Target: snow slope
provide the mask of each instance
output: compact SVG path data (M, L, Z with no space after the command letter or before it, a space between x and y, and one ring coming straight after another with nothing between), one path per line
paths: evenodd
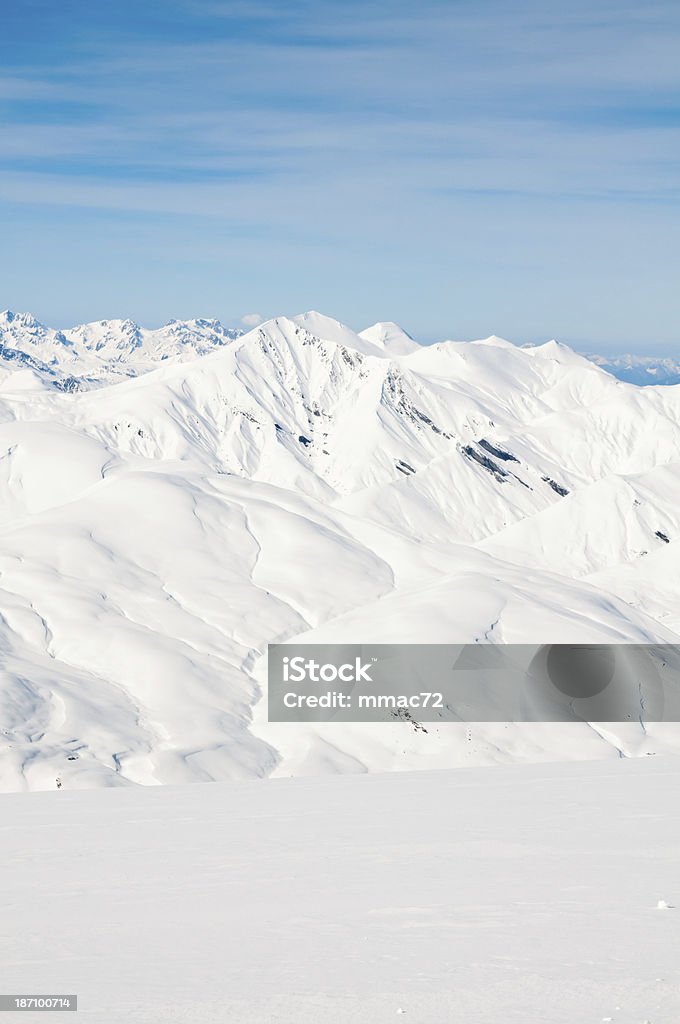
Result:
M678 758L649 757L632 761L562 765L520 765L428 773L286 780L86 793L60 792L1 796L2 840L0 851L0 987L4 993L76 993L81 1024L223 1024L311 1024L320 1021L377 1024L399 1020L421 1024L568 1024L609 1021L615 1024L674 1024L680 1017L680 888L677 867L680 822L675 812L680 775ZM25 1024L39 1024L45 1015L26 1013Z
M200 343L186 324L162 329L162 339L118 322L46 336L25 317L8 321L14 338L41 365L10 358L0 383L0 789L111 787L309 773L401 769L533 759L621 756L680 750L680 726L642 724L609 728L481 725L472 729L451 725L416 734L408 725L298 726L268 724L264 697L266 644L296 637L326 641L539 642L679 642L680 624L677 554L680 531L680 389L627 386L557 342L522 350L498 338L409 349L395 325L377 325L360 335L317 312L272 320L237 338L196 320ZM54 375L67 373L89 387L54 387Z

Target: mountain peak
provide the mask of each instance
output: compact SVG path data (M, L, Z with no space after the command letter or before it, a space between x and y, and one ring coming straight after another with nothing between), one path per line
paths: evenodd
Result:
M359 336L382 349L390 355L395 357L404 356L416 351L421 347L401 326L391 321L379 322L360 332Z
M353 349L365 355L384 357L384 352L363 338L342 322L313 310L290 317L289 322L306 330L310 334L322 340L329 341L349 349ZM265 328L267 324L262 324L259 329Z
M485 338L476 340L470 343L476 345L483 345L495 347L503 349L515 349L518 347L508 340L496 335L492 335Z
M28 312L17 313L8 309L0 312L0 319L7 324L11 324L29 330L34 330L38 329L45 330L44 325L34 317L34 315Z

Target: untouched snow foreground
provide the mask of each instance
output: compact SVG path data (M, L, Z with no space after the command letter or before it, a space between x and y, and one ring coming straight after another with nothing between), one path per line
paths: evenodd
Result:
M2 790L84 788L417 768L533 759L608 758L680 751L680 725L638 722L624 726L449 725L416 732L409 723L293 726L266 722L266 644L300 637L309 642L680 642L680 388L629 386L557 342L521 350L497 337L471 343L443 342L424 349L392 322L358 333L318 313L272 320L241 336L207 319L176 323L151 333L127 321L108 321L63 332L50 331L28 315L5 314L0 317L0 784Z
M680 884L678 873L680 760L671 756L635 760L555 765L514 765L440 772L247 782L191 787L140 788L94 793L52 793L2 796L0 987L3 992L77 993L80 1024L318 1024L383 1024L398 1020L413 1024L676 1024L680 1017ZM21 1020L41 1024L46 1015L26 1012Z

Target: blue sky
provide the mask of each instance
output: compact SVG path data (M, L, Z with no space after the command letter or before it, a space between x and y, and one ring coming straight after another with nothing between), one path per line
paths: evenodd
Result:
M58 327L87 319L129 316L151 327L173 317L216 316L231 324L252 311L268 316L316 307L358 328L380 319L395 319L420 339L466 338L498 333L519 342L557 337L580 348L668 352L680 344L680 60L680 4L573 0L569 3L433 0L289 0L285 3L254 0L117 0L113 5L80 0L6 0L0 9L2 47L0 61L0 306L30 311Z

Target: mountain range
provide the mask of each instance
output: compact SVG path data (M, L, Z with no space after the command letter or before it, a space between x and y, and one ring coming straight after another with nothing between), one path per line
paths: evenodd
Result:
M420 346L394 323L378 324L359 333L319 313L273 319L245 333L210 320L177 321L150 332L128 321L104 321L65 331L48 330L28 315L5 313L0 318L0 784L4 790L94 787L429 767L502 761L613 757L680 750L680 726L636 721L626 725L448 724L417 731L409 724L269 724L264 700L266 645L295 637L311 642L603 642L680 643L680 387L635 387L555 341L521 349L500 338Z
M47 327L29 313L16 313L6 310L0 312L0 377L22 365L29 368L60 389L85 389L152 370L163 360L189 361L227 344L246 333L242 328L226 327L215 319L172 320L156 330L143 328L130 319L104 320L60 330ZM674 358L631 355L609 356L588 353L586 357L619 379L642 386L680 383L680 361ZM418 349L420 345L396 323L378 323L359 334L363 339L394 356L404 356Z
M680 359L668 357L650 357L627 354L619 356L610 356L592 355L588 357L610 373L620 379L640 386L655 385L674 385L680 383Z

